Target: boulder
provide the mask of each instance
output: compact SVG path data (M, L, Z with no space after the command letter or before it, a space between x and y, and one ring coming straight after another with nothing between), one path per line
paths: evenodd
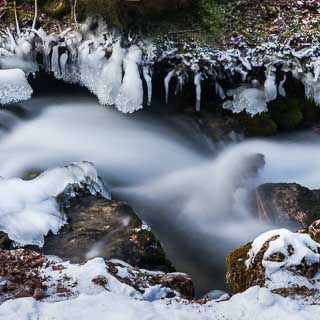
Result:
M227 257L227 272L226 276L227 284L234 293L242 292L254 286L266 287L274 293L284 296L299 296L313 300L319 299L320 295L320 244L311 239L310 234L294 233L285 229L279 229L266 232L258 237L252 242L238 248L229 253Z
M264 220L268 220L276 224L289 225L293 225L298 228L304 228L314 221L320 218L320 190L311 190L295 183L269 183L259 186L256 190L256 199L259 217Z
M125 261L132 265L152 270L174 271L171 264L167 259L161 244L148 227L142 223L142 222L132 209L124 202L108 200L100 195L79 194L77 197L60 202L64 208L65 213L68 219L68 223L60 231L58 235L51 234L46 237L44 246L42 250L45 254L56 255L65 260L69 260L73 262L81 262L86 259L99 256L106 259L115 258Z

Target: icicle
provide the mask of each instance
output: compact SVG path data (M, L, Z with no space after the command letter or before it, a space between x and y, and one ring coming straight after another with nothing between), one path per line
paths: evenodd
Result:
M114 46L112 54L110 58L104 63L98 85L97 95L100 103L104 105L114 105L120 90L122 82L122 77L123 69L122 71L123 59L126 51L121 47L120 40Z
M224 100L226 97L225 93L222 87L217 80L215 83L215 89L216 93L220 98L220 99Z
M266 71L266 79L264 83L264 89L267 102L269 102L275 100L277 97L277 92L276 77L274 72L269 68L270 69Z
M18 19L16 4L16 1L14 1L14 12L15 18L16 28L17 34L19 38L21 37L21 33Z
M169 88L170 82L175 73L175 69L174 69L170 71L167 75L164 80L165 92L165 97L166 103L168 103L169 93Z
M60 56L60 65L62 78L65 78L66 76L66 67L68 59L68 54L69 53L65 52Z
M244 83L247 77L248 73L249 72L247 72L241 68L239 67L235 67L235 71L237 71L240 75L241 73L242 79L242 80Z
M203 78L202 77L202 73L200 72L196 72L194 76L194 83L196 87L196 111L199 112L201 107L201 82Z
M116 106L118 110L124 113L132 113L137 110L142 109L143 105L143 86L142 81L140 77L139 67L137 66L141 63L142 57L142 52L140 48L135 45L131 45L125 57L124 62L125 72L122 85L119 93L116 100Z
M250 71L251 69L252 71L252 68L248 60L240 55L239 54L239 59L245 68Z
M285 73L284 75L284 79L281 81L280 82L278 88L278 92L282 97L286 97L286 92L284 87L285 81L286 83L287 77Z
M143 75L147 85L148 93L148 98L147 105L150 106L151 106L152 98L152 78L150 74L150 67L148 66L144 66L143 69Z
M318 81L320 76L320 60L319 58L314 62L313 66L314 72L314 81Z
M14 52L17 46L16 42L9 28L6 28L6 30L10 40L10 51Z
M59 63L59 45L55 45L52 50L51 65L51 72L53 72L54 76L58 78L59 79L61 75Z

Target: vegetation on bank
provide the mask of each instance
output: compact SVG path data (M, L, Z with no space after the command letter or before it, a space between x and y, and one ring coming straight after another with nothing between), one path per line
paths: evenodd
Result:
M224 25L224 4L218 0L164 0L154 1L150 0L142 1L116 0L37 0L40 14L40 22L46 24L50 24L54 22L59 25L74 23L76 20L80 22L85 20L89 16L101 16L111 25L123 30L131 30L140 31L144 33L162 33L166 32L179 33L188 36L195 36L199 39L205 35L216 37L223 35ZM25 24L32 21L34 12L34 0L16 0L19 18ZM14 0L0 0L0 24L8 24L14 22Z

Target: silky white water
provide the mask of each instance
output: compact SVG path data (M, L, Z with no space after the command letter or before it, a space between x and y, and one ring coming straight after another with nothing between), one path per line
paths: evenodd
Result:
M99 105L94 98L80 95L73 96L47 96L32 99L20 105L26 114L34 115L33 119L12 121L11 129L0 137L0 175L5 177L24 176L27 172L40 170L83 160L93 162L114 197L128 202L153 229L163 243L168 253L169 257L180 271L189 272L195 280L196 286L203 292L208 289L219 288L224 282L224 261L226 253L231 249L250 240L263 231L272 227L254 219L249 204L250 196L255 186L265 182L296 182L311 188L320 188L320 145L315 136L309 135L295 140L283 139L278 141L254 140L230 145L219 151L191 119L181 116L167 116L146 111L131 115L124 115L113 109ZM257 172L257 162L261 166L261 157L256 154L264 154L265 166ZM0 115L0 125L4 123L8 114Z

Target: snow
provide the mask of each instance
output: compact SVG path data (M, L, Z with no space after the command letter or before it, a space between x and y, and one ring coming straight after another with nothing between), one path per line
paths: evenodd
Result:
M32 245L43 246L44 240L44 236L51 230L55 235L66 222L66 218L60 210L56 197L61 194L66 190L70 193L66 195L71 197L75 195L70 186L86 186L91 193L99 192L108 198L108 194L97 174L95 167L90 162L78 162L65 167L59 167L45 171L33 180L23 180L19 178L9 178L11 179L0 178L0 230L8 234L9 238L19 245Z
M41 275L46 277L50 295L41 301L37 301L32 298L21 298L4 302L0 307L0 319L13 320L28 320L45 319L64 320L71 319L84 320L91 319L100 320L107 318L111 320L159 319L188 320L213 320L232 319L255 320L272 319L313 320L320 310L319 306L306 304L302 301L293 300L273 294L266 288L252 287L243 293L235 295L230 299L225 301L219 300L214 300L203 303L192 302L177 298L163 298L164 293L168 292L168 288L152 285L147 287L143 293L118 280L108 272L106 262L100 258L96 258L81 265L73 265L67 262L58 264L63 267L56 271L51 267L44 267L41 271ZM70 291L67 297L56 294L55 287L61 284ZM96 284L92 280L98 277L106 278L106 286Z
M0 105L3 105L13 103L30 99L33 91L27 80L25 75L23 71L19 69L10 69L8 70L0 70Z

